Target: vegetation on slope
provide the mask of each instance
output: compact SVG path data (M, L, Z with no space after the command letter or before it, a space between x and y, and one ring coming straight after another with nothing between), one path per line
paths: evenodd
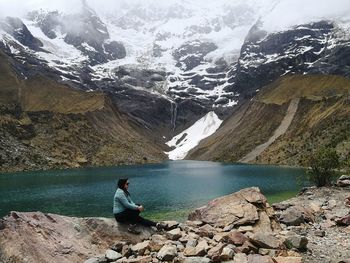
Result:
M162 150L132 128L127 117L121 114L116 106L103 94L99 92L88 93L70 88L42 76L36 76L27 80L19 78L12 70L5 56L0 54L0 171L17 171L33 169L68 168L72 167L110 165L128 164L160 161L166 158Z
M343 161L347 162L350 158L350 80L344 77L334 76L307 75L299 76L284 76L270 85L263 88L253 101L242 107L223 123L217 133L203 141L191 152L188 158L195 158L207 160L214 160L231 162L237 161L255 147L267 141L272 135L275 129L280 123L286 111L286 105L293 98L301 98L295 117L285 134L281 136L258 157L254 162L303 166L307 166L308 157L321 147L328 147L335 148Z

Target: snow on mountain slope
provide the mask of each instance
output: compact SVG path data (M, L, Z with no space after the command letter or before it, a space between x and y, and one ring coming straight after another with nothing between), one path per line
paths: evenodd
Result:
M166 152L171 160L175 160L184 159L188 152L196 146L197 146L200 141L214 133L220 126L222 122L215 113L216 112L210 112L200 119L190 127L179 134L175 136L169 141L166 144L171 147L176 147L172 151Z

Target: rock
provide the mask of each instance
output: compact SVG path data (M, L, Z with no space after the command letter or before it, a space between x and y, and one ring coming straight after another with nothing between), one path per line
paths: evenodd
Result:
M280 215L279 221L287 225L288 226L297 226L305 222L304 216L302 212L294 207L291 207L286 210Z
M107 249L118 240L135 243L139 242L150 237L152 232L151 228L141 228L143 232L139 235L134 235L128 232L126 226L116 223L115 219L99 218L82 218L70 217L52 214L47 214L39 212L29 212L25 213L19 212L15 212L3 218L6 228L0 231L0 245L2 258L15 258L20 262L82 262L93 255L98 255ZM45 251L55 251L55 253L48 253Z
M254 235L250 240L252 243L260 248L270 248L275 249L279 248L282 244L281 245L281 241L271 234L270 233L258 232L259 233L255 233Z
M146 241L145 241L141 243L139 243L135 245L131 246L131 250L135 253L137 253L137 254L142 256L146 250L150 248L150 241L148 240Z
M184 250L184 256L188 256L190 257L194 256L198 256L197 249L194 247L186 247Z
M6 226L5 225L4 220L0 219L0 231L5 229Z
M215 199L211 201L205 206L197 209L189 214L189 220L199 220L207 223L213 226L218 227L223 227L231 225L235 226L253 224L259 220L258 209L262 209L266 208L266 199L261 193L259 189L255 187L243 189L238 192L222 197Z
M306 251L307 249L308 240L306 237L298 235L290 235L292 236L287 236L285 242L284 242L287 247L287 248L292 249L290 248L295 248L301 251Z
M180 228L175 228L177 229L174 229L170 231L169 230L166 234L169 239L173 240L177 240L182 237L182 233Z
M243 233L248 232L253 232L253 227L248 225L249 226L240 226L238 229L238 231Z
M302 257L282 257L278 256L280 257L274 257L273 260L277 263L302 263Z
M189 242L186 243L186 247L196 247L198 243L199 242L195 239L191 239L187 241Z
M341 187L345 187L350 186L350 175L342 175L337 181L337 185Z
M209 258L210 258L214 261L212 262L218 262L222 260L221 258L221 254L223 250L223 249L225 246L225 244L221 243L219 244L214 247L210 248L207 254Z
M196 249L201 250L207 251L209 249L209 245L208 245L207 241L203 240L200 240L197 245L196 248Z
M120 260L116 261L118 263L148 263L152 262L152 257L150 256L139 256L135 258L122 259L118 259Z
M278 250L273 249L269 249L261 248L259 250L259 254L262 255L268 255L272 257L275 257L277 254Z
M233 261L233 263L248 263L248 259L246 254L242 253L239 253L235 254Z
M113 250L110 249L106 251L105 256L108 261L115 261L123 257L122 254L119 253Z
M119 242L115 243L111 249L117 252L121 253L124 246L128 245L128 242L122 241L117 241Z
M248 258L248 263L274 263L273 259L269 256L263 256L258 254L254 254L252 255L248 255L247 260Z
M256 253L258 252L258 248L249 241L247 241L239 248L238 248L240 252L247 253L253 252Z
M245 235L237 231L232 231L224 238L226 242L236 245L242 245L248 240L249 240Z
M206 237L213 238L214 234L215 236L216 230L216 229L210 225L209 224L205 224L207 225L204 225L200 227L199 228L197 232L198 235L202 237Z
M153 251L158 251L162 248L164 244L167 240L164 236L160 235L153 235L150 241L149 246L150 251L155 252Z
M326 233L324 230L315 230L314 233L314 235L320 237L324 237Z
M184 263L210 263L210 259L209 258L201 257L186 257L184 258L179 262Z
M123 256L124 257L129 257L132 253L131 247L127 245L125 246L123 246L121 253Z
M254 232L272 232L272 228L270 219L266 212L262 211L260 211L258 212L259 216L259 219L256 224L255 224L253 228L254 228Z
M105 257L95 257L91 258L87 259L89 260L84 261L84 263L106 263L108 262Z
M176 246L172 245L164 245L160 250L158 253L157 258L162 261L170 261L174 259L177 255L177 251Z
M227 261L232 259L234 255L234 250L228 247L224 247L220 256L220 259L223 261Z
M290 207L292 206L292 204L284 202L279 202L281 203L276 203L272 205L275 210L285 210Z
M336 220L337 225L345 226L349 226L350 224L350 214L348 215Z

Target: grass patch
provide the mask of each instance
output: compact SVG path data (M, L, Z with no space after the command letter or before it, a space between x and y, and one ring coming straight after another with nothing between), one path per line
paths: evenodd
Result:
M281 202L294 197L298 194L298 191L286 191L288 192L283 192L270 195L266 195L266 197L268 201L268 203L272 204L275 203Z

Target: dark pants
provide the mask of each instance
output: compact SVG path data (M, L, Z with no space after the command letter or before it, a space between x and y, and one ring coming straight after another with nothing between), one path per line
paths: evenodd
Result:
M156 226L156 223L150 220L148 220L140 216L140 211L136 210L134 210L126 209L125 211L115 214L114 215L117 222L124 223L138 224L149 227L152 226Z

